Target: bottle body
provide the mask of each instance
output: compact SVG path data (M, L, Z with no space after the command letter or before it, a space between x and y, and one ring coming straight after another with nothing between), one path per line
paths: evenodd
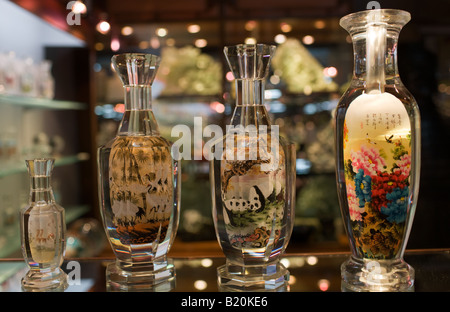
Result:
M21 210L21 227L22 237L24 237L23 252L24 259L27 263L30 269L48 269L52 270L57 268L62 264L65 247L65 230L63 226L64 220L64 209L57 204L45 205L29 206Z
M210 164L210 175L213 216L217 239L226 257L226 265L218 268L219 288L225 290L282 290L286 288L289 274L285 267L279 261L287 246L293 229L295 187L295 151L293 145L288 143L279 135L278 126L271 124L264 102L264 87L271 56L275 47L259 44L261 45L240 45L224 48L225 55L236 80L236 105L231 123L227 128L225 136L214 144L214 157Z
M397 43L400 30L410 19L409 13L397 10L370 10L351 14L341 19L341 24L352 36L354 52L354 72L350 87L340 100L336 110L336 171L338 192L342 216L353 256L341 266L343 288L355 291L401 291L410 290L414 283L414 269L403 261L403 255L410 233L417 203L420 171L420 115L417 103L401 81L397 67Z
M229 262L240 265L263 265L278 261L287 246L292 231L293 221L293 213L292 206L294 191L292 160L294 149L270 127L265 126L258 130L255 126L247 126L247 128L228 132L223 139L220 158L213 160L210 172L211 183L214 188L213 197L213 215L218 241ZM265 110L264 106L252 106L256 110Z
M65 246L65 212L63 208L55 202L51 185L50 178L53 165L53 159L35 159L26 161L30 177L30 196L29 205L21 209L20 213L21 219L20 225L21 231L22 249L23 257L29 268L28 272L22 280L22 289L25 291L60 291L64 290L68 287L67 276L60 268L64 260Z
M179 171L171 156L171 144L161 137L153 136L118 136L99 150L100 190L102 205L101 211L108 237L117 258L122 261L131 263L136 261L149 262L161 257L165 257L175 236L179 219L177 202L179 197L179 188L177 187Z
M180 175L180 168L171 155L171 144L160 135L157 123L151 107L151 86L161 59L157 55L132 53L113 56L112 63L123 84L125 110L116 137L98 149L98 164L99 192L104 228L112 248L116 256L116 262L107 267L107 287L111 290L155 290L166 285L170 289L175 281L175 269L167 254L174 240L179 223Z
M362 93L353 100L345 96L341 100L336 111L337 141L337 180L342 212L354 256L359 258L376 259L398 259L402 258L409 234L417 202L420 168L420 121L416 101L406 93L399 94L402 89L398 87L386 86L386 93L371 95ZM388 107L382 103L389 103ZM355 113L355 108L360 111ZM354 107L350 108L350 102Z

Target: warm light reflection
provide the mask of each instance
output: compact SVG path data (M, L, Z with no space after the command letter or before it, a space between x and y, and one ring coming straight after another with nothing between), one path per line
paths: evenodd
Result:
M275 85L279 84L281 80L280 77L280 76L273 74L275 75L270 76L269 80L271 84Z
M314 43L314 37L310 35L307 35L303 37L302 41L305 45L309 45L313 43Z
M198 280L194 282L194 288L198 290L203 290L207 288L207 284L206 281L202 280Z
M324 68L323 72L325 76L330 77L332 78L336 76L338 72L336 68L334 67L328 67Z
M198 48L202 48L207 46L207 40L205 39L196 39L194 45Z
M292 275L290 275L289 278L288 284L291 285L295 284L296 282L296 277Z
M312 87L309 85L305 85L303 89L304 94L306 95L310 95L312 92Z
M110 24L106 21L101 21L97 24L96 29L97 31L103 34L105 34L109 32L110 28Z
M129 26L124 26L121 31L122 35L127 36L131 35L134 31L133 27Z
M307 257L306 261L309 265L313 265L317 264L318 260L318 258L314 256L310 256L308 257Z
M117 38L113 38L111 41L111 50L114 51L118 51L120 48L120 43L118 39Z
M274 41L279 44L281 44L285 42L286 40L286 36L283 34L279 34L275 36Z
M123 104L119 104L121 103L117 104L114 107L114 111L120 113L124 113L125 111L125 105Z
M104 44L100 42L96 42L98 43L95 43L95 50L98 51L102 51L104 48Z
M226 79L229 81L233 81L235 79L233 73L230 71L226 73Z
M85 14L87 11L86 5L82 2L80 1L76 1L73 5L71 10L72 10L73 13L78 14Z
M225 105L217 101L215 101L211 103L210 104L211 109L215 110L218 113L223 113L225 110Z
M207 258L201 260L201 265L204 267L211 267L213 263L213 261L211 259Z
M329 280L325 279L320 279L318 282L318 286L321 291L327 291L329 288L330 284Z
M326 21L321 20L317 20L316 22L315 20L314 27L317 29L324 29L326 25L325 22Z
M288 268L290 267L290 263L289 259L284 258L279 261L284 265L284 267Z
M256 42L256 38L250 37L249 37L245 39L245 44L256 44L257 40Z
M165 37L168 33L168 30L165 28L157 28L155 32L157 35L157 36L161 37Z
M150 40L150 45L153 49L157 49L159 48L161 44L158 38L156 37L152 37Z
M284 33L289 32L292 30L292 26L289 24L284 22L280 24L280 27L281 31L286 32Z
M257 26L257 22L253 20L251 20L247 22L246 21L245 28L247 31L251 31L255 29Z
M187 31L190 33L198 33L200 30L201 29L199 25L197 24L191 24L187 26Z

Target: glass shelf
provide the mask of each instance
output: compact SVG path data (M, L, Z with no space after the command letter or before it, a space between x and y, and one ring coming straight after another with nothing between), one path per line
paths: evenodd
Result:
M11 163L4 163L0 168L0 178L14 174L26 172L27 170L25 163L23 160L20 164L15 162ZM55 157L55 167L68 165L73 164L90 159L88 153L79 153L75 155L59 157Z
M318 253L286 254L282 260L283 264L288 267L290 274L289 287L288 292L292 294L281 297L270 297L269 293L261 294L244 293L245 296L268 296L268 304L272 308L285 300L298 300L299 292L308 293L308 301L313 302L316 298L309 297L314 293L321 293L325 292L338 293L342 292L341 286L340 265L347 259L350 254L346 253ZM167 298L167 304L180 305L181 300L192 294L191 298L211 298L222 299L220 294L214 294L219 291L217 283L217 268L225 263L225 257L172 257L176 271L176 284ZM446 249L406 250L405 259L416 270L414 293L446 292L450 291L450 250ZM61 268L68 273L73 272L73 267L68 266L68 262L75 261L80 265L79 277L79 283L70 285L66 292L107 292L105 270L107 265L113 262L114 258L104 257L93 257L91 258L78 258L66 259ZM22 258L13 258L9 259L0 259L0 292L20 292L20 279L26 271L25 265ZM407 303L412 297L406 297L398 295L395 300L402 300L402 304ZM149 294L150 300L161 300L163 294L159 293L156 298ZM358 297L362 300L376 300L373 294L371 297ZM355 296L343 297L347 300L357 300ZM238 296L236 292L231 296ZM230 292L224 294L230 296ZM291 303L287 308L292 307ZM193 294L203 292L198 295ZM110 299L115 303L114 299Z
M2 94L0 97L0 104L4 104L17 105L27 108L51 109L64 110L82 110L87 108L87 105L84 103L72 101L68 101L54 100L42 98L29 97L17 95L12 95Z

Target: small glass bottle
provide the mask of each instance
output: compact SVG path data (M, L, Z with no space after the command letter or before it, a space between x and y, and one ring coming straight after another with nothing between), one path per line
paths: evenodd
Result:
M406 11L387 9L377 9L353 13L342 18L340 24L352 37L354 53L354 69L351 84L340 100L336 110L336 155L337 183L342 215L352 251L351 257L341 266L342 289L353 291L408 291L414 288L414 269L403 260L403 256L411 229L417 203L420 171L420 115L417 103L401 81L397 66L398 37L401 29L410 19L410 14Z
M227 128L226 134L214 146L214 156L211 161L210 174L213 208L213 215L217 238L226 258L226 264L218 268L218 281L220 290L241 291L279 291L286 290L290 274L280 261L291 236L294 218L295 174L294 166L295 158L293 145L288 143L279 135L278 126L272 125L264 104L264 91L270 60L275 50L274 46L261 44L253 45L243 45L224 47L225 56L236 80L236 105L231 123Z
M22 280L22 289L25 291L64 291L68 286L67 275L60 267L63 261L65 249L65 213L64 209L56 203L53 194L51 183L51 177L54 160L45 158L41 159L25 160L30 178L30 189L29 205L21 209L21 232L22 250L25 261L30 269Z
M141 54L128 53L112 56L112 64L123 85L125 111L115 138L98 149L99 192L102 217L106 233L116 257L115 263L109 265L106 272L108 289L112 291L127 291L171 289L175 283L175 267L167 255L175 237L179 220L180 176L180 168L171 155L171 143L160 135L158 125L152 110L151 87L160 63L160 57L152 54Z

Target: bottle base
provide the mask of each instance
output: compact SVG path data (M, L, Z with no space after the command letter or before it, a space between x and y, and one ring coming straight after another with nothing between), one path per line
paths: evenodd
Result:
M27 292L62 292L67 289L68 283L67 274L59 268L49 272L44 272L33 270L28 271L26 275L21 279L21 285L22 291Z
M218 283L219 291L252 292L250 291L265 292L279 292L288 291L289 271L280 263L261 266L244 266L227 263L217 269Z
M137 292L141 291L158 292L168 292L175 288L175 268L171 259L167 260L142 264L133 264L125 266L118 261L107 266L106 273L106 287L107 291L116 292Z
M413 268L401 259L389 260L358 259L351 257L341 265L341 290L345 292L414 292L414 283L415 273Z

